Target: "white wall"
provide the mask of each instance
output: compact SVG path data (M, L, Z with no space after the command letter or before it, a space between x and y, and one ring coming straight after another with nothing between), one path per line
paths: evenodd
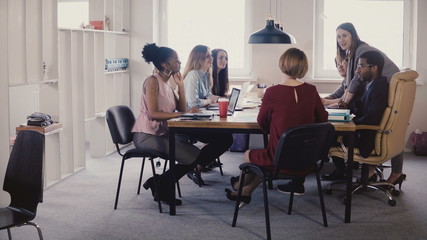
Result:
M131 30L130 28L131 38L130 48L131 50L130 57L131 85L131 107L136 115L139 113L140 99L143 81L150 75L151 75L153 66L148 64L143 60L141 52L143 47L146 43L151 43L155 42L155 34L157 31L154 27L154 19L157 19L157 15L158 1L154 0L131 0Z
M0 191L0 207L5 206L10 202L9 194L3 191L2 190L5 173L6 168L9 157L9 113L8 76L8 65L7 58L3 57L0 57L0 124ZM7 48L7 34L8 18L7 9L8 1L0 1L0 56L7 56L8 49Z
M425 26L426 21L427 23L427 1L419 0L417 10L415 14L417 20L414 25L414 31L418 32L416 40L418 46L413 50L417 52L416 57L416 67L415 69L419 74L418 80L425 84L417 87L416 97L415 102L414 108L408 129L408 133L410 133L416 129L427 132L427 78L427 45L425 44L427 41L427 32Z

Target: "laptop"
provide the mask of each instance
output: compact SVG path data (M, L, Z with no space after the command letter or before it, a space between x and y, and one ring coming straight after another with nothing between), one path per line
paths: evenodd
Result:
M243 83L240 89L240 96L237 103L236 110L237 111L243 110L244 106L243 101L245 96L248 91L250 83L251 82L247 81Z
M231 117L236 109L239 98L240 93L240 89L234 88L233 88L231 92L230 99L229 97L228 111L227 115ZM217 104L216 104L212 106L209 106L205 109L210 110L219 110L219 108Z

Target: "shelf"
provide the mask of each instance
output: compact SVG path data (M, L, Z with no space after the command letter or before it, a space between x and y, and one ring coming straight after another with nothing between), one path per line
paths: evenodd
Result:
M45 80L34 82L19 83L15 83L9 84L9 87L15 87L24 86L28 86L44 84L49 84L58 83L58 79L53 79L49 80Z
M106 117L106 113L104 112L98 112L100 113L95 113L95 118L105 118Z
M105 74L111 74L122 73L126 73L130 71L127 70L124 70L120 71L105 71Z
M16 133L18 133L20 131L27 130L31 130L39 132L45 135L49 135L57 133L61 131L62 131L62 123L54 123L52 124L44 127L36 126L32 126L24 125L17 127L16 128Z
M125 31L126 32L118 31L112 31L102 30L88 29L70 28L57 28L61 31L73 31L90 32L101 33L114 34L129 35L129 33Z

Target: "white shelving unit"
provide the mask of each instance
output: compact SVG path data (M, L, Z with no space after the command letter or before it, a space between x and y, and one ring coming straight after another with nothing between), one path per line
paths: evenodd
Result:
M26 117L34 112L42 112L50 114L55 121L59 121L59 110L58 67L57 28L56 24L57 14L57 0L40 0L36 1L16 0L8 0L1 3L7 18L7 28L2 30L6 39L7 54L1 57L7 58L7 71L9 103L8 110L9 136L13 138L16 134L16 127L26 122ZM75 169L69 169L63 160L59 144L60 133L57 132L45 137L44 168L44 186L47 187L60 180L64 177L64 173L72 173Z
M44 178L46 187L58 182L85 167L85 136L90 133L91 150L92 156L104 156L114 150L105 120L105 112L110 106L120 104L130 105L130 77L128 71L112 72L106 73L104 69L105 58L129 58L129 34L125 31L129 29L130 0L89 0L90 20L104 20L107 15L110 20L110 31L101 30L57 29L58 0L6 0L1 2L1 18L4 23L0 24L2 49L8 49L2 57L2 69L1 79L6 81L6 89L2 87L1 96L9 96L4 111L8 112L2 121L9 124L0 130L8 132L11 138L16 135L15 128L25 122L28 115L37 111L50 114L54 120L63 124L61 130L46 136L45 141ZM91 125L90 132L85 131L86 125ZM1 166L7 164L2 161Z
M130 42L129 35L126 31L129 27L130 0L90 0L89 5L89 21L104 21L106 16L110 19L109 29L112 31L87 29L59 29L60 55L60 96L61 106L66 106L60 109L60 116L64 116L64 134L73 136L61 142L68 156L77 159L84 158L85 132L89 136L91 157L102 157L114 151L114 146L105 119L105 113L108 108L115 105L130 105L130 75L127 71L105 72L105 58L129 58L130 48ZM85 131L85 122L90 127ZM82 99L82 91L85 95Z

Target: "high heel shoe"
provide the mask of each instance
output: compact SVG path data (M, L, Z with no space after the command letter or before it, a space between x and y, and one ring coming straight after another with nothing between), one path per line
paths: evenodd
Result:
M182 201L179 199L174 199L166 194L161 192L159 188L159 190L160 191L156 192L155 187L155 182L154 177L150 177L143 185L144 189L148 190L149 189L150 189L153 197L154 197L154 201L159 201L159 195L160 197L160 201L162 201L169 205L173 204L172 203L172 201L175 201L175 205L177 206L181 206L182 205Z
M154 177L150 177L143 185L144 189L148 190L149 189L150 189L153 197L155 197L156 194L155 187Z
M374 172L374 174L368 178L368 182L377 182L377 176Z
M404 180L406 180L406 174L403 174L403 173L392 183L391 184L395 185L399 184L399 191L401 188L401 186Z
M241 195L240 198L240 202L239 209L247 205L251 202L251 196L245 196ZM232 191L229 189L225 189L226 195L227 198L232 201L237 201L237 195L231 195Z
M235 185L239 180L240 176L234 176L236 177L231 177L230 180L231 188L232 186L233 190L237 191L239 190L234 187Z

